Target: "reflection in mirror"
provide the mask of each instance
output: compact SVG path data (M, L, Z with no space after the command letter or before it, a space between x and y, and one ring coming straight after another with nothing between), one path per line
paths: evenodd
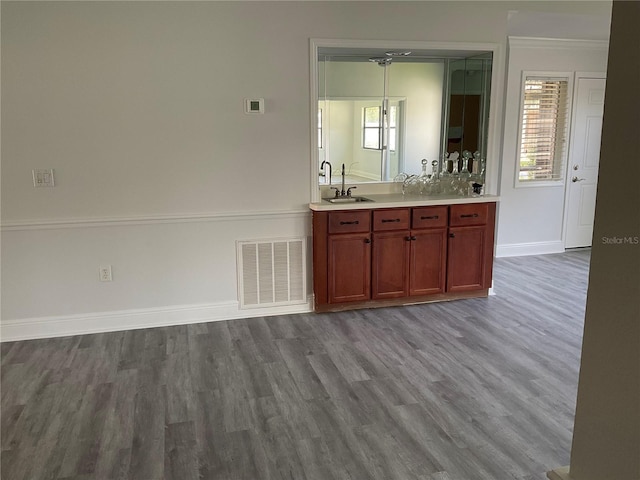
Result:
M481 167L477 163L477 157L485 159L487 150L488 120L490 97L492 57L490 53L463 59L448 61L449 88L448 121L444 149L447 154L455 152L479 152L475 160L472 156L469 162L468 169L473 172ZM462 169L461 162L458 169ZM452 170L451 164L448 171ZM462 162L462 154L459 161Z
M383 135L384 123L382 102L379 97L325 99L319 102L318 109L325 122L319 124L319 156L320 162L330 162L335 169L333 173L339 176L341 164L345 164L346 176L345 181L353 183L380 181L384 176L394 178L402 168L403 150L405 137L404 118L406 98L389 97L388 102L386 149L389 171L385 176L383 169ZM320 184L330 184L326 163L321 172ZM335 183L335 177L331 183Z
M319 163L326 161L332 163L334 175L340 174L340 166L344 163L351 182L390 181L401 171L420 171L422 158L438 158L440 147L441 117L444 73L444 61L425 59L418 62L401 58L381 66L365 57L337 57L321 56L319 63L319 97L318 108L323 122L319 125ZM329 184L326 169L322 174L320 183Z
M400 172L420 174L422 159L442 161L446 152L452 148L460 152L465 149L486 153L487 126L492 52L449 52L437 55L432 51L414 52L410 55L385 58L385 52L379 49L356 52L334 48L318 48L318 168L320 185L340 183L341 165L345 165L346 181L350 183L377 182L390 182Z

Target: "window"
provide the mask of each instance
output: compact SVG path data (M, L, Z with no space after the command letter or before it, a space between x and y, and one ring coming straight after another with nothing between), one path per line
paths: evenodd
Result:
M381 107L377 106L378 107L365 107L363 110L363 148L368 149L373 149L380 150L382 141L381 136L382 131L381 120Z
M397 122L396 118L397 114L397 110L396 106L389 106L389 133L388 144L390 151L395 152L396 150L396 140Z
M322 119L322 108L318 108L318 121L317 125L318 133L318 148L322 149L323 147L323 140Z
M558 181L563 179L566 153L566 141L568 126L568 112L569 108L568 95L569 83L568 78L555 78L535 76L525 76L523 94L519 152L519 169L518 180L521 185L530 182L534 183L542 181Z
M382 150L382 143L383 123L381 119L382 110L381 106L363 107L363 148L367 149ZM388 118L389 126L389 131L388 146L391 151L396 151L396 146L397 122L396 118L397 114L397 106L390 106Z

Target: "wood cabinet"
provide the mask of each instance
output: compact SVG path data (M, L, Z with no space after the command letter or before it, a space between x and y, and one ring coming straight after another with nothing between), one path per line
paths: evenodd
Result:
M404 297L408 295L410 251L409 231L398 231L396 232L374 233L373 238L372 277L372 299L378 299Z
M412 227L411 272L409 293L411 296L439 294L445 292L447 242L446 242L448 215L448 206L434 206L432 207L417 207L412 209Z
M447 207L437 207L414 209L394 209L374 211L372 271L372 299L400 298L410 296L431 294L444 292L445 284L446 252L446 228L436 228L441 225L446 225ZM376 232L381 229L393 231Z
M448 241L447 276L447 292L456 292L478 290L491 287L495 208L489 209L490 204L465 204L451 206L450 211Z
M313 260L315 305L316 311L323 311L406 303L486 295L491 282L495 212L495 203L470 204L417 207L320 211L313 211Z
M370 282L371 246L370 234L360 234L334 235L328 236L328 297L329 303L338 303L369 300L370 296Z
M447 232L446 228L432 229L412 232L410 271L409 295L413 296L420 295L429 295L445 292L446 266L446 259L447 243L446 238Z
M373 233L372 274L372 299L378 299L404 297L408 295L410 238L410 208L398 208L396 209L382 209L373 211Z
M370 224L371 210L353 210L330 212L322 219L323 225L318 227L320 231L326 227L326 237L317 239L314 233L314 253L317 248L326 255L326 263L324 267L326 280L323 280L325 289L321 294L327 303L334 304L349 302L365 301L370 299L371 257L371 228Z

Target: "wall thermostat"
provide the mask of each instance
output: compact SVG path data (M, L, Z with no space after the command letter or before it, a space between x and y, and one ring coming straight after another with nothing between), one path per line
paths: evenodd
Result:
M245 99L245 113L260 114L264 113L264 98L259 98L257 99Z

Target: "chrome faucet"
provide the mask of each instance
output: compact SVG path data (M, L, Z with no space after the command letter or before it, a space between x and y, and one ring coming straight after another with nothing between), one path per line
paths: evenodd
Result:
M332 179L332 167L331 163L325 160L324 159L320 166L324 174L324 171L325 165L328 165L329 169L329 185L331 185ZM326 179L326 174L325 177Z
M335 198L351 197L351 190L357 188L356 186L352 186L345 190L345 164L342 164L342 169L341 173L342 177L341 184L341 188L336 187L332 186L330 188L331 190L335 190ZM331 164L327 161L330 167L331 169ZM322 166L325 162L323 161Z
M340 189L336 187L331 187L331 189L335 190L335 196L336 198L343 197L351 197L351 190L357 188L356 186L353 186L345 190L345 164L342 164L341 177L341 189Z

